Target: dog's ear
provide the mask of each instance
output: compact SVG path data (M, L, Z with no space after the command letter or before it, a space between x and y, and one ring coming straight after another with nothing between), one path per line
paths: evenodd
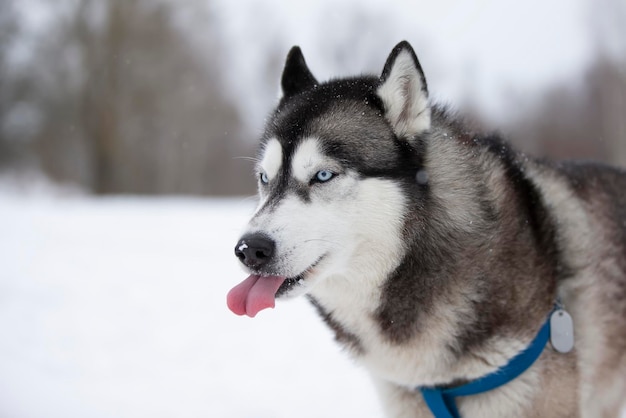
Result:
M300 48L294 45L288 53L281 80L282 97L285 98L291 96L303 91L311 88L318 84L318 82L308 68Z
M422 69L414 51L408 42L403 41L393 49L387 60L382 73L377 93L382 100L385 110L385 116L391 125L396 135L402 138L410 138L430 129L431 115L426 81Z

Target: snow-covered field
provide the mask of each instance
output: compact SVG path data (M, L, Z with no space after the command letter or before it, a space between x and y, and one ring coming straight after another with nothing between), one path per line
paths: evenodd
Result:
M78 195L22 194L4 190L0 192L0 417L235 417L239 418L316 417L380 417L381 413L373 388L365 372L354 365L332 340L331 334L304 300L279 303L276 309L262 312L254 319L236 317L225 306L226 292L244 277L231 250L252 206L252 201L168 198L89 198Z

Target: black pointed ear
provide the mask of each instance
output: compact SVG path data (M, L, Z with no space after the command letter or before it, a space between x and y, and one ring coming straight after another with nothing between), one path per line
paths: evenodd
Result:
M410 138L430 129L431 115L426 82L423 72L415 53L408 42L403 41L393 49L386 62L380 80L380 84L377 90L377 94L381 98L385 108L385 115L397 136L403 138Z
M318 82L308 68L300 48L298 46L294 46L288 53L281 81L282 97L288 97L313 87L318 84Z

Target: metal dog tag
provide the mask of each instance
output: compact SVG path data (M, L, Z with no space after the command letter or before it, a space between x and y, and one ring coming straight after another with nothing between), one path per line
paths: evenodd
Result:
M550 342L555 350L562 353L568 353L574 348L574 332L572 319L568 312L562 309L557 309L551 314L550 321Z

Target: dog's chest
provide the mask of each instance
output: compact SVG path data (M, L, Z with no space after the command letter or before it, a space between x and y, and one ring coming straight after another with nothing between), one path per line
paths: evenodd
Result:
M362 285L356 293L353 286L349 292L341 285L341 281L333 280L331 284L323 284L311 292L311 300L326 323L334 332L337 341L348 349L357 362L362 364L374 375L388 381L404 386L416 386L422 384L435 383L448 379L448 373L445 366L447 351L442 348L442 343L436 332L400 344L392 342L383 332L379 320L375 314L380 300L380 286L371 286L368 291Z

